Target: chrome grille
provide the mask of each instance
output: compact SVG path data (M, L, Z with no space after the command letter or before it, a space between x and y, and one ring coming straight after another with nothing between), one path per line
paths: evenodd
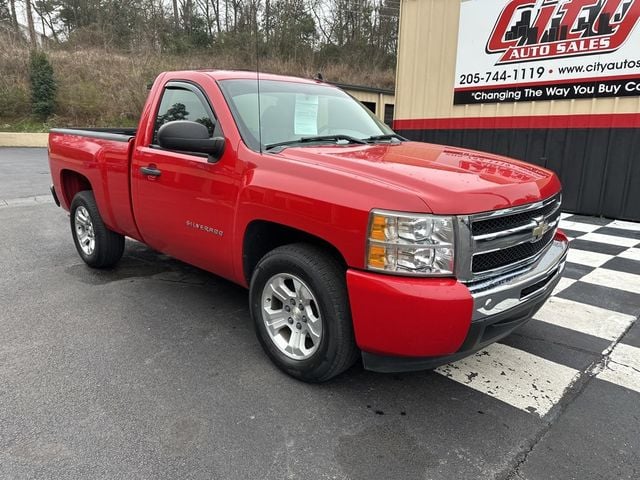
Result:
M479 273L519 262L536 255L546 247L552 239L555 233L555 229L551 229L545 234L540 241L533 243L529 241L507 248L483 254L474 255L472 261L472 273Z
M506 216L477 221L472 224L472 233L474 236L495 233L514 228L525 226L531 222L532 216L542 216L546 217L552 214L558 208L556 202L552 202L534 211L533 215L529 211Z
M552 241L560 219L561 193L546 200L530 204L492 212L488 212L464 217L458 217L458 236L461 245L457 257L456 273L460 280L468 283L504 274L534 263L544 252Z

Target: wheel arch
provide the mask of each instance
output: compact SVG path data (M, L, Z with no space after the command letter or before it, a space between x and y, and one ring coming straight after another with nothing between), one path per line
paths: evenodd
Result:
M70 206L73 199L78 192L86 190L93 190L91 183L87 177L75 171L67 169L63 169L60 173L61 184L62 188L62 195L65 203Z
M261 258L269 252L281 246L297 243L308 243L322 248L336 258L345 270L348 265L343 255L333 244L322 238L304 231L282 224L264 220L254 220L248 224L243 236L242 255L243 276L248 286L254 270Z

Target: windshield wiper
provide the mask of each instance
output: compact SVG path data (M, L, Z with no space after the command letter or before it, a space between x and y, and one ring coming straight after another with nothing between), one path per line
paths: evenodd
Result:
M397 134L393 133L393 134L376 135L364 139L364 141L371 142L381 141L385 141L387 140L391 141L395 140L401 142L407 141L409 140Z
M337 134L333 135L316 136L308 137L303 137L299 139L289 141L270 144L266 145L264 150L270 150L279 147L284 147L301 144L308 143L332 141L332 142L345 141L356 144L367 144L367 141L350 136L348 135Z

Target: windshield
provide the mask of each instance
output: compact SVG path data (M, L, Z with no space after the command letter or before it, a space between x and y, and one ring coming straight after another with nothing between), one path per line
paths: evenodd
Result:
M346 93L336 88L323 85L268 80L260 81L260 115L258 111L258 95L257 82L253 80L223 80L220 85L245 143L253 150L260 151L260 139L264 149L283 144L297 143L303 139L308 140L299 144L310 145L309 139L319 142L330 141L336 143L343 141L360 143L372 137L393 135L393 131L375 117L372 112Z

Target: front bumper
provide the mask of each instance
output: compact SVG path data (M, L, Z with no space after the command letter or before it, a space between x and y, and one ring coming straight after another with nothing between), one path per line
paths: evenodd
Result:
M467 356L508 335L529 320L549 297L561 277L567 255L568 239L559 231L553 241L539 259L525 270L517 271L496 280L467 285L452 279L426 279L398 277L351 270L346 273L356 341L362 353L365 369L383 372L394 372L429 369Z

